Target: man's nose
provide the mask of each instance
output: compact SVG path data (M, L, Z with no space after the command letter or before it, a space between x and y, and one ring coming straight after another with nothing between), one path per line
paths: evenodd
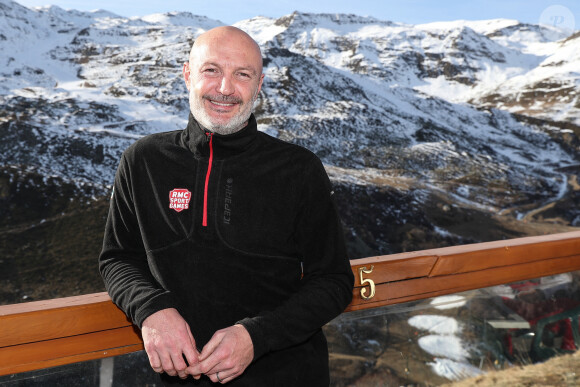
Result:
M224 75L221 80L219 91L222 95L230 95L234 93L234 89L232 81L230 77L226 75Z

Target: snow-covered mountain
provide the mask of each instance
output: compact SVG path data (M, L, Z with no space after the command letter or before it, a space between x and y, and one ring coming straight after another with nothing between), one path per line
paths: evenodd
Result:
M451 216L455 206L489 214L512 213L520 220L572 193L580 161L580 102L578 95L580 76L580 35L567 36L561 31L510 20L469 21L410 25L351 15L294 13L277 19L258 17L235 24L255 37L263 49L266 79L255 109L260 130L314 150L322 159L353 216L366 216L359 229L351 225L352 235L369 232L369 221L377 232L364 242L376 251L388 252L387 223L405 224L410 218L443 236L457 233L450 224L434 224L424 206L440 207ZM0 0L0 165L22 165L64 180L104 187L111 183L121 151L142 135L185 127L188 111L186 89L181 77L182 65L196 36L221 22L187 13L156 14L141 18L123 18L105 11L88 12L68 11L55 7L28 9L10 0ZM564 225L580 226L580 212L575 207L557 215Z

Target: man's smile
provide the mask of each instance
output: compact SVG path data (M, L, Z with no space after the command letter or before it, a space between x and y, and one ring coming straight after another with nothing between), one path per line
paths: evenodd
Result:
M232 103L222 103L210 100L210 102L216 105L221 106L227 107L236 105Z
M209 102L211 110L215 110L228 111L233 109L237 105L242 105L242 100L237 97L218 95L207 95L202 98Z

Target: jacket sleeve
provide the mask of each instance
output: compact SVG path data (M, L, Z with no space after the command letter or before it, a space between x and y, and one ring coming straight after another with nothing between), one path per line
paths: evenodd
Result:
M145 319L150 315L162 309L175 307L175 303L170 293L161 286L151 273L147 260L146 252L142 239L134 202L134 190L130 167L124 153L116 174L104 235L103 246L99 259L99 269L105 283L106 288L114 303L122 309L134 323L140 327Z
M332 195L330 182L321 162L316 158L310 169L306 170L302 182L302 191L295 232L297 244L302 254L303 276L300 289L283 304L273 311L263 313L253 318L247 318L239 322L248 330L253 342L255 359L268 352L283 349L304 342L328 322L344 311L352 299L354 278L347 255L341 224Z

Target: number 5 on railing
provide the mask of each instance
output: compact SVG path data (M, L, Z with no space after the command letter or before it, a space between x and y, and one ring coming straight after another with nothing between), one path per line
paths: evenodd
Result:
M365 268L367 266L358 268L360 282L363 287L362 287L360 292L361 298L365 300L369 300L375 296L375 285L374 281L368 278L364 279L362 274L371 274L374 269L374 265L371 265L370 269ZM370 294L366 297L367 290L366 286L368 283Z

